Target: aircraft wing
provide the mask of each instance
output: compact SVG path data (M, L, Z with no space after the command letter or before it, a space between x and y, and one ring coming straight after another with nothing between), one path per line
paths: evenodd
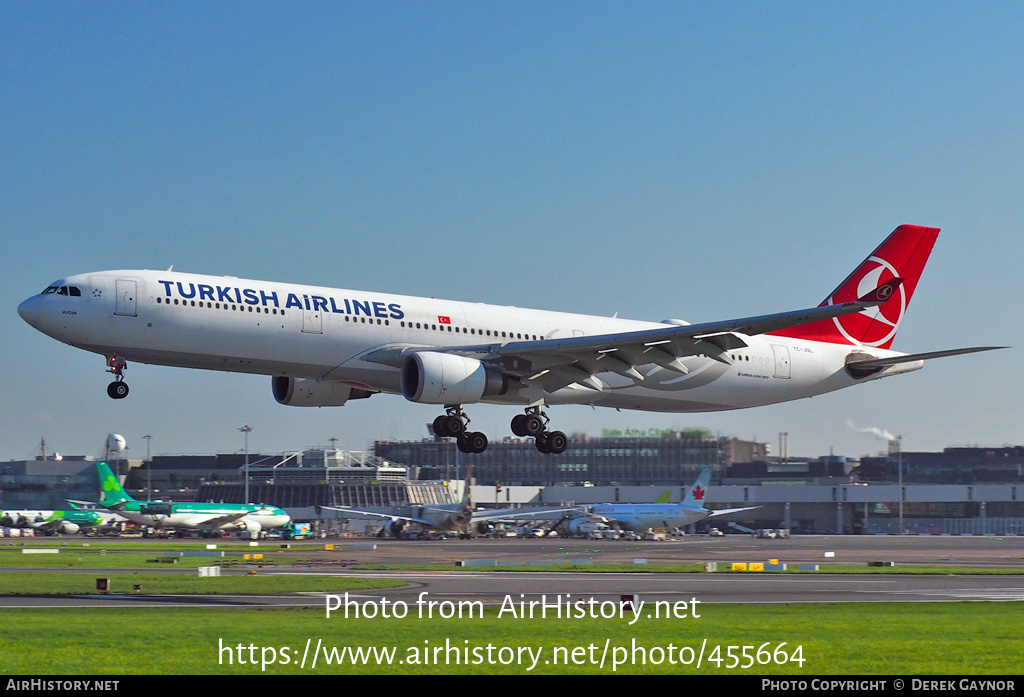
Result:
M553 515L573 511L578 511L578 508L543 509L539 510L527 510L510 508L479 511L474 511L472 517L472 522L481 522L495 520L525 520L544 519Z
M603 385L594 375L608 371L642 380L644 376L637 370L638 366L655 364L682 374L690 372L683 360L688 357L703 355L726 364L732 364L728 351L748 346L743 337L760 334L854 313L884 304L902 284L902 278L894 278L855 301L776 314L689 325L672 325L634 332L531 341L516 341L499 344L447 347L409 347L380 349L364 355L364 360L400 367L409 352L424 351L450 353L474 358L520 380L539 384L547 393L575 383L594 390L603 390Z
M419 523L425 525L433 525L437 522L415 517L361 510L345 507L319 506L318 510L330 510L355 515L373 517L384 518L394 521L398 520Z
M628 521L627 521L610 516L592 513L586 513L585 515L589 520L606 524L628 524Z
M219 515L209 514L207 515L197 514L188 518L185 522L187 527L206 528L218 528L236 521L248 515L248 512L226 515Z

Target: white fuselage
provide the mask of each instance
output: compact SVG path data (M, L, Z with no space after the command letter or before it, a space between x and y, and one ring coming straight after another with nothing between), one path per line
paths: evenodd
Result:
M683 527L711 517L712 511L698 508L693 508L679 504L604 504L592 506L592 514L611 520L619 527L636 531L652 528L670 528Z
M18 311L35 328L65 343L97 353L152 364L271 375L339 383L369 391L402 394L399 368L363 359L369 352L392 348L446 347L557 339L638 331L665 326L657 323L426 298L161 271L126 270L81 274L57 281L54 286L77 289L77 293L50 292L28 298ZM686 374L652 364L638 367L642 380L613 372L600 373L601 390L571 384L543 396L546 404L580 404L665 412L710 411L764 405L821 394L860 382L843 369L852 349L877 357L900 355L890 351L764 335L746 337L747 348L731 351L732 366L699 355L685 358ZM529 404L535 397L514 391L479 401L508 404ZM887 367L866 380L919 368L921 361Z
M216 517L229 518L239 514L239 505L223 504L219 507L215 504L208 505L171 503L167 504L171 511L167 513L147 513L131 509L115 510L116 514L139 525L170 529L219 529L236 530L251 529L255 530L281 528L290 522L291 518L282 510L276 507L250 508L253 512L225 523L211 524L207 522ZM162 505L162 502L144 502L143 505L150 504Z

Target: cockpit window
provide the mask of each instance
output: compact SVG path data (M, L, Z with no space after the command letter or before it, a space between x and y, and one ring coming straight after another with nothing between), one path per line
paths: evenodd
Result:
M46 288L41 294L56 294L75 297L81 297L81 292L80 288L73 286L65 286L53 285Z

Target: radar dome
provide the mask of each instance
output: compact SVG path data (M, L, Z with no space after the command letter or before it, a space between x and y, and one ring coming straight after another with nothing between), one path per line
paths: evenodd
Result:
M125 451L126 447L126 442L124 436L117 434L109 434L107 440L107 450L112 453Z

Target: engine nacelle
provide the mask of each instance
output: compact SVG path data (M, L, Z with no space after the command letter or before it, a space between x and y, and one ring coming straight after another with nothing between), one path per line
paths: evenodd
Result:
M606 530L610 527L606 524L587 517L579 517L567 521L566 528L571 535L585 536L593 532Z
M254 533L259 533L262 529L261 523L251 518L243 518L236 522L237 529Z
M309 407L342 406L350 399L356 399L369 397L371 393L367 391L336 383L314 380L275 376L272 380L272 388L274 397L277 402L284 405Z
M65 534L76 534L81 530L80 525L66 521L60 522L59 529L60 533Z
M480 360L451 354L432 352L416 352L407 357L402 365L401 384L403 395L412 402L436 404L460 404L476 402L483 398L502 395L508 391L508 378L495 369L484 365Z

